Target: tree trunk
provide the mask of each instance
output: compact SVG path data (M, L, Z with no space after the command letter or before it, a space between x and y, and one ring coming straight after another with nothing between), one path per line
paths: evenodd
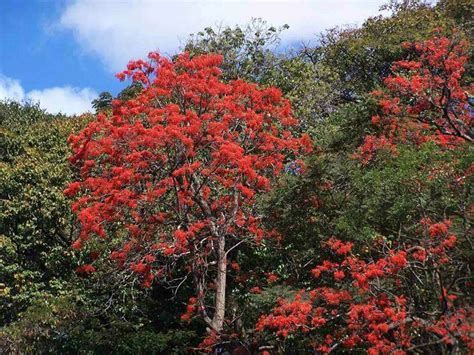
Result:
M226 281L227 259L225 251L225 236L219 236L218 241L218 256L217 271L216 290L215 307L215 311L212 322L212 326L216 332L220 332L223 327L225 314L226 292Z

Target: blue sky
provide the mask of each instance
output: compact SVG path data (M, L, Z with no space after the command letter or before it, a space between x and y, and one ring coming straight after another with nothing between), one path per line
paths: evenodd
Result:
M0 99L31 100L37 102L50 112L79 113L91 110L90 101L103 91L118 93L124 85L115 79L114 74L122 69L129 59L142 57L152 50L159 50L166 54L176 53L189 34L211 25L227 25L244 24L254 17L261 17L275 25L290 24L290 29L284 34L282 44L313 40L318 33L326 28L346 24L359 24L369 16L377 15L379 8L386 0L241 0L206 0L196 1L174 0L78 0L70 1L48 0L0 0Z

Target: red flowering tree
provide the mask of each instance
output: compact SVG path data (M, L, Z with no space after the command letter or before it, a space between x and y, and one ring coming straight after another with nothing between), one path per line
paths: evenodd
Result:
M372 94L379 99L380 114L372 117L372 125L378 129L378 134L366 136L364 143L356 155L366 164L378 149L396 151L396 144L400 142L408 142L419 144L429 141L433 141L439 144L452 146L463 141L474 142L474 105L472 98L474 85L463 85L463 75L465 71L465 67L469 59L468 52L469 47L467 41L446 38L442 36L436 36L431 39L418 43L406 43L402 45L413 54L411 59L394 62L392 66L393 74L384 80L385 91L376 91Z
M370 354L404 354L408 351L419 351L431 353L443 353L464 349L474 349L474 309L469 307L469 297L462 292L472 286L469 277L462 277L459 272L466 267L456 249L459 238L450 232L450 221L435 223L426 218L419 225L418 239L392 248L381 239L376 247L383 252L373 258L361 257L352 243L332 238L325 243L332 257L311 270L319 286L309 291L300 291L293 300L281 300L272 313L261 317L256 326L257 331L270 330L282 339L292 335L300 334L308 340L307 344L319 351L326 353L344 349L365 349Z
M80 225L80 234L73 247L78 249L93 241L106 243L112 251L111 256L119 268L130 270L142 278L144 286L150 286L155 279L177 288L186 281L193 282L196 296L190 299L183 320L199 313L214 332L222 332L225 317L227 264L228 254L244 242L254 243L271 234L263 229L254 208L256 194L270 190L271 179L280 173L287 159L295 160L299 152L312 149L309 137L295 138L288 130L297 122L292 116L290 105L276 88L259 89L256 85L239 80L228 83L221 82L219 66L223 58L218 55L206 55L190 58L185 52L172 61L150 52L148 61L130 61L127 70L117 75L122 81L127 77L142 85L143 89L137 97L128 101L114 101L112 116L101 115L78 135L69 138L74 153L70 161L80 168L81 181L71 183L65 192L68 196L81 196L72 204ZM88 274L95 270L93 265L85 265L79 270ZM177 270L185 270L185 275L177 275Z

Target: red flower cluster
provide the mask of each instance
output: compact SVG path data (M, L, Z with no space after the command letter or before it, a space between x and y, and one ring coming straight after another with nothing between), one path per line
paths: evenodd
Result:
M416 60L404 60L393 63L392 68L393 74L384 80L386 92L378 90L372 94L379 99L380 114L373 116L371 121L378 134L366 136L365 141L354 156L364 164L371 162L378 150L387 150L392 153L396 153L396 144L408 142L417 145L432 141L443 146L450 147L464 141L474 142L473 111L472 103L468 102L469 92L473 92L474 86L462 86L462 78L468 59L468 44L461 40L451 40L442 36L436 36L431 39L418 43L405 43L404 47L416 54Z
M181 315L181 320L188 322L191 320L192 316L196 313L197 309L197 298L195 297L191 297L188 301L188 302L185 313Z
M257 331L261 331L265 328L273 328L277 329L277 335L285 337L294 332L300 330L305 333L309 331L308 322L308 318L313 311L312 303L311 300L303 300L304 292L302 292L296 296L292 303L282 299L279 300L279 306L274 309L272 314L265 317L260 318L256 326Z
M449 345L461 341L470 349L474 349L474 310L456 307L457 295L441 284L432 284L432 276L447 278L439 274L455 261L451 256L456 243L456 236L449 233L450 221L434 223L428 219L422 219L421 224L419 243L413 246L401 245L399 249L388 249L383 257L368 261L352 253L352 243L345 243L333 237L326 244L333 253L334 257L343 259L336 261L325 260L311 271L320 284L326 282L334 287L320 286L307 293L300 291L293 301L281 300L271 314L261 316L256 326L256 330L262 332L266 330L275 331L277 336L283 337L300 332L306 337L312 339L311 343L317 351L330 352L341 346L351 349L365 349L369 354L392 353L403 354L419 343L418 339L429 339ZM440 308L429 313L420 313L417 306L420 295L416 294L417 290L422 290L424 299L431 298ZM324 332L319 334L318 329L324 324ZM325 335L328 329L332 332L330 337ZM430 282L430 286L426 288L425 282ZM413 275L419 275L417 280Z
M94 266L89 264L85 264L77 268L76 271L79 274L89 274L95 272L96 270Z
M207 353L211 353L214 346L218 343L220 339L218 334L213 331L207 335L199 345L198 348L202 351Z

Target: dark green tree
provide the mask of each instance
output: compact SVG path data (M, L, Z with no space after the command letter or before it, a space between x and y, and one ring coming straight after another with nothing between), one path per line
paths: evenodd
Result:
M103 92L99 94L98 98L92 101L92 107L95 109L96 113L107 111L111 110L112 106L112 100L113 98L110 92Z

